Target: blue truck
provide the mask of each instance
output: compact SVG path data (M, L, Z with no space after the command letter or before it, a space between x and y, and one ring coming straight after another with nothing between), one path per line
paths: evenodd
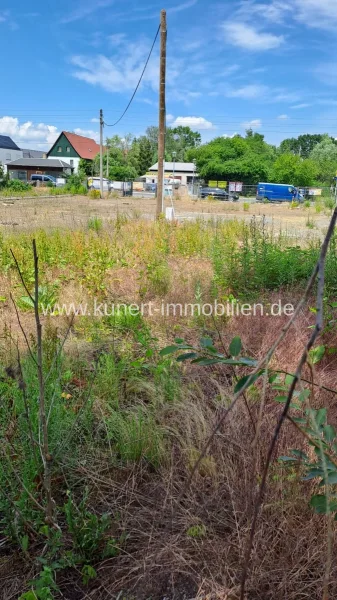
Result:
M299 189L292 185L285 184L267 183L259 183L257 189L257 194L256 198L259 202L265 200L271 202L290 202L292 201L303 202L303 196L300 192Z

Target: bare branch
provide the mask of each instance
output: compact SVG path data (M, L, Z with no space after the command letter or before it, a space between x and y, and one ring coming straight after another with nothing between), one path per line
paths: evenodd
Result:
M23 276L18 262L11 248L10 251L14 260L21 280L24 288L30 299L34 304L35 301L26 284Z
M37 366L37 362L35 356L34 356L29 343L26 333L21 323L20 317L18 311L14 298L11 292L10 293L10 297L13 303L15 310L17 318L18 323L21 331L24 337L29 353L32 359Z
M269 447L266 461L260 485L258 496L255 504L254 511L250 534L246 550L241 582L240 600L244 600L245 594L245 587L250 559L256 527L259 514L263 501L266 486L267 476L281 428L287 416L293 395L297 384L300 380L303 367L307 360L309 352L323 328L323 306L325 271L325 264L328 247L337 221L337 207L334 211L327 233L322 245L319 259L307 287L307 292L310 283L310 290L318 274L316 325L306 345L298 364L294 377L292 381L284 408L280 416L277 424Z
M39 274L38 257L35 238L33 241L34 271L34 286L35 290L34 305L35 318L37 337L37 364L39 391L39 426L42 431L42 437L41 452L44 469L44 487L46 495L46 517L49 525L55 525L54 520L54 504L51 489L51 464L52 458L49 452L48 433L48 427L46 415L45 400L45 386L43 370L43 352L42 329L39 312Z

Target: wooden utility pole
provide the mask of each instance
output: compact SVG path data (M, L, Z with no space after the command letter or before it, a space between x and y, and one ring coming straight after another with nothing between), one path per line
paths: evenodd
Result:
M158 144L158 168L157 191L157 208L156 213L157 219L164 210L164 166L165 144L166 112L166 44L167 36L166 15L166 11L162 9L161 13L160 30L161 34L160 43L160 68L159 91L159 121Z
M102 199L103 197L103 125L104 127L103 111L104 110L100 109L100 195Z

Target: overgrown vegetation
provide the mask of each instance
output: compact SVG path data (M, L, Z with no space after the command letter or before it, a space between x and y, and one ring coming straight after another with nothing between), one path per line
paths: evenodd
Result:
M126 600L171 597L236 597L238 589L245 539L251 520L251 509L264 465L270 434L293 380L293 354L297 357L302 344L301 335L314 323L315 309L302 309L302 329L294 330L268 367L257 372L243 399L204 453L204 447L216 423L226 414L232 396L244 384L285 319L206 316L197 312L186 315L161 308L170 304L238 303L254 299L269 305L281 295L295 304L317 260L320 246L310 230L308 240L272 228L263 221L197 221L180 224L133 220L121 214L104 229L100 218L92 217L81 230L34 232L39 261L37 287L30 233L5 234L0 237L1 310L4 317L0 341L0 425L2 440L0 508L3 559L0 570L10 561L10 573L3 577L3 598L16 597L25 600L122 597ZM326 532L318 513L335 513L336 437L333 408L337 269L336 241L333 237L327 257L325 303L327 328L323 340L310 352L309 363L291 407L291 417L306 437L290 421L280 441L268 478L268 499L257 531L249 585L251 599L296 600L302 596L321 598L326 567ZM42 448L41 381L37 364L42 355L43 393L48 440L48 456ZM46 463L51 476L52 520L47 514ZM36 328L34 308L39 310L43 326L42 346ZM134 302L148 304L143 315L134 309ZM66 313L61 306L71 304L81 311ZM334 561L329 572L332 583L337 575ZM197 460L199 465L190 485L190 477ZM18 322L10 291L20 318Z

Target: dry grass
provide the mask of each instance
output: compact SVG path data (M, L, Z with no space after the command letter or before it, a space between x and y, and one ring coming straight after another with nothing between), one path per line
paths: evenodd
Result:
M244 552L249 532L254 503L270 440L280 409L268 391L257 447L253 448L254 431L244 403L240 401L215 437L190 487L186 488L189 475L212 429L226 410L233 390L233 372L221 366L203 368L186 364L181 369L182 392L173 402L162 403L155 385L150 390L156 406L155 420L165 433L166 454L156 469L145 457L135 464L113 460L109 450L92 452L74 467L67 455L61 458L62 475L58 490L62 500L69 483L81 495L85 483L90 489L89 508L100 513L109 512L113 517L113 535L117 537L124 531L128 537L118 557L103 560L94 565L98 576L85 588L75 570L62 572L57 582L66 600L105 600L109 598L131 600L237 600ZM300 467L289 471L276 458L305 443L288 422L282 432L269 476L264 507L258 522L247 588L247 600L321 600L326 556L326 519L310 511L308 502L315 483L301 481ZM139 300L142 280L146 277L146 264L156 251L162 233L135 219L121 228L119 243L121 249L120 262L107 270L104 279L106 287L102 295L109 300L132 302ZM197 284L202 288L204 302L211 299L212 263L203 253L193 251L195 237L180 238L181 230L178 226L172 237L167 262L172 282L164 296L167 302L194 302ZM77 199L74 207L55 197L52 212L40 200L35 204L33 222L30 204L11 205L12 215L21 220L19 227L30 229L45 220L46 227L58 224L78 230L90 215L105 215L107 247L111 242L109 220L116 216L116 205L107 207L108 200L100 201L93 207L88 199ZM255 316L218 320L217 327L226 346L235 334L242 338L245 354L260 358L275 339L287 318ZM0 600L16 599L37 570L35 558L42 552L38 545L30 548L31 562L22 560L5 541L0 547ZM213 320L180 319L158 315L144 320L162 348L178 335L195 344L201 335L211 335L221 348ZM272 367L292 372L302 351L313 316L306 308L275 354ZM84 262L78 272L56 265L47 268L50 281L62 276L62 302L84 302L92 300L92 291L83 282L89 266ZM77 317L66 347L67 356L92 369L95 346L88 323ZM16 339L20 333L13 308L8 301L0 304L2 322L6 323L0 343L0 354L3 365L9 365L15 356L9 350L8 335ZM315 382L337 388L337 358L332 352L314 370ZM312 405L329 407L331 424L337 424L335 395L317 387ZM102 434L107 407L97 390L93 405L97 440ZM297 289L264 295L268 302L296 303L300 293ZM258 384L246 394L254 420L258 418L262 387ZM11 270L0 279L0 296L8 296L18 282ZM72 234L75 254L81 257L88 251L80 231ZM331 577L331 598L337 597L337 555L334 547ZM22 312L22 323L28 335L33 333L33 313ZM149 401L141 386L128 396L143 406ZM149 286L144 297L159 307L163 297ZM332 331L323 340L329 348L336 348L336 334ZM108 354L116 351L110 339L100 340ZM67 318L54 320L61 333L67 326ZM181 200L182 211L190 209L190 200ZM126 334L119 342L122 349L130 343ZM182 240L185 255L174 252ZM93 235L90 248L100 248ZM239 227L233 224L233 236L239 235ZM208 246L207 231L200 246ZM95 255L91 264L93 271L97 270ZM311 379L309 368L303 375Z

